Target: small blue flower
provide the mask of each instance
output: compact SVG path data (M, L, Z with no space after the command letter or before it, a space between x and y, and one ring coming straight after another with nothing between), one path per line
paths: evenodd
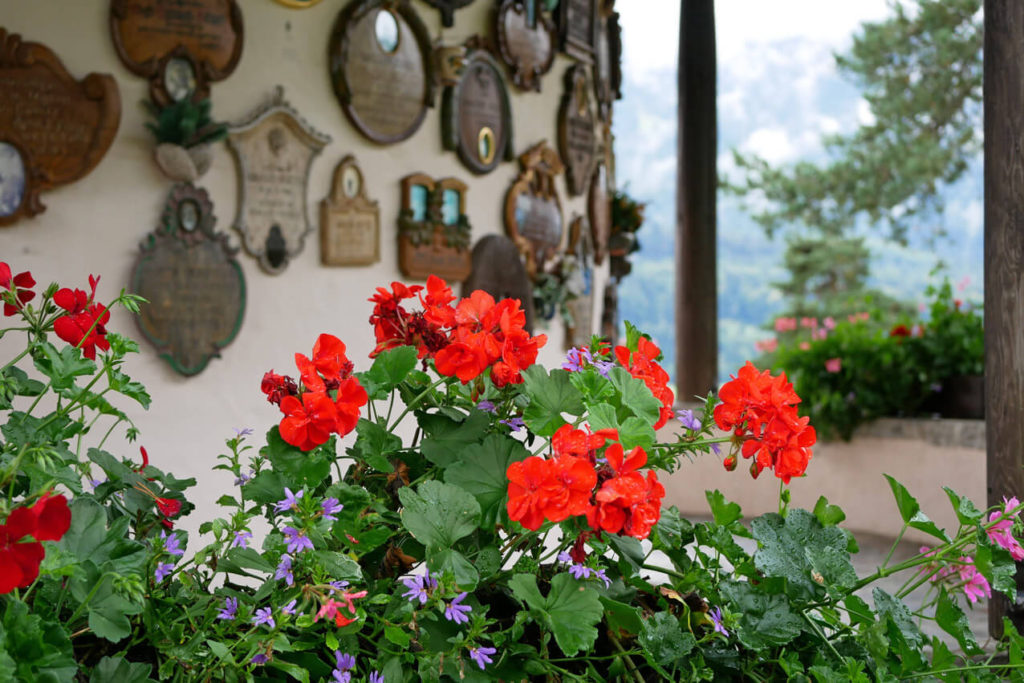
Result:
M277 512L285 512L289 510L297 508L299 499L303 498L304 491L300 490L297 494L293 493L287 486L285 489L286 497L274 505L274 510Z
M604 569L594 571L594 576L604 582L606 589L610 587L611 583L612 583L610 579L606 574Z
M180 557L184 555L184 550L180 548L178 536L173 532L169 535L165 532L161 530L161 539L163 542L164 549L168 554Z
M235 532L235 536L231 543L230 547L233 548L239 547L243 549L248 548L247 541L252 538L252 533L245 530Z
M345 671L355 668L355 657L348 653L343 653L340 651L335 651L336 663L336 668Z
M383 675L379 671L375 670L369 675L369 683L385 683Z
M612 361L606 361L600 360L594 362L594 366L603 377L607 379L612 368L615 367L615 363Z
M496 648L482 647L476 648L469 648L470 657L476 662L481 670L485 670L485 665L493 662L490 656L496 653Z
M462 623L468 623L469 619L468 614L473 609L469 606L460 604L462 600L466 598L468 592L463 592L454 598L446 608L445 613L445 618L457 624Z
M336 521L335 513L340 512L344 507L336 498L328 497L321 502L321 506L323 514L323 519L331 521Z
M276 628L276 623L272 615L272 610L270 607L267 607L256 610L252 620L253 625L260 625L264 624L272 628Z
M557 558L558 562L565 563L571 563L573 562L572 558L568 552L563 550L558 554Z
M425 577L420 575L416 575L401 578L402 582L408 590L401 596L408 598L411 602L418 600L422 606L427 602L428 598L427 592L428 588L425 581Z
M715 607L707 613L712 622L714 627L714 631L720 633L726 637L730 636L729 633L724 627L722 622L723 618L720 607Z
M254 664L261 665L266 663L269 659L268 655L262 653L258 653L252 657L251 662Z
M513 417L506 420L500 420L499 422L509 427L512 432L517 432L521 430L525 425L523 419L518 417Z
M578 580L582 579L589 578L593 572L592 569L582 564L576 563L569 568L569 573Z
M493 414L497 414L497 409L495 405L492 401L486 399L479 401L476 405L476 409Z
M225 599L225 606L218 612L217 617L218 619L227 620L235 620L238 604L238 600L235 598L229 597Z
M154 576L157 583L162 581L173 572L174 566L172 563L159 562L155 570Z
M294 583L294 578L292 570L292 558L286 554L281 554L280 562L276 570L275 575L275 579L285 579L287 585L291 587Z
M293 599L281 608L281 613L291 615L296 615L296 611L297 599Z
M681 422L683 426L690 430L697 431L701 430L701 421L696 418L693 411L688 409L683 409L676 412L677 419Z
M312 542L304 532L289 526L283 528L283 534L287 537L287 551L292 554L297 554L305 550L314 550Z

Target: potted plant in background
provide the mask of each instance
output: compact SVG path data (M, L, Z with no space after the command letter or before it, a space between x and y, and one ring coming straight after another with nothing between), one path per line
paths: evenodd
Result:
M186 98L161 107L149 101L143 101L152 119L145 125L153 134L157 142L154 155L157 165L168 178L180 182L191 182L196 180L208 170L212 161L211 144L225 138L227 134L226 123L213 121L211 115L212 102L208 98L195 102Z
M628 275L631 270L631 265L628 260L628 255L639 250L640 246L636 234L643 224L645 204L635 200L624 190L617 190L613 195L611 202L611 229L608 248L611 259L610 268L612 276L619 279Z

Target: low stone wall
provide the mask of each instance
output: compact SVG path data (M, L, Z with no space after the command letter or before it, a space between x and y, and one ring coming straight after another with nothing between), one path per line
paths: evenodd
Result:
M976 420L900 419L883 419L858 429L850 442L822 442L816 446L806 476L791 482L792 506L812 508L820 495L846 511L846 528L893 538L899 533L901 522L892 494L883 474L889 474L905 485L920 503L923 512L940 526L954 532L958 523L942 486L969 497L981 508L986 502L985 422ZM734 473L725 471L718 456L706 455L686 463L665 481L665 505L676 505L684 514L706 516L709 512L704 491L719 489L727 499L740 504L746 518L777 510L779 482L768 470L754 481L747 472L749 461L742 460ZM659 433L659 441L675 440L676 426L669 425ZM910 529L904 537L909 540L930 543L928 535Z

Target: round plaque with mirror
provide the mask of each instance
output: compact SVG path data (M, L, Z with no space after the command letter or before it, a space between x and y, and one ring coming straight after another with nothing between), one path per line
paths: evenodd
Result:
M513 159L511 139L511 112L508 92L498 64L485 49L471 49L467 51L461 76L455 84L445 88L442 103L442 137L444 148L456 150L461 162L475 174L485 174L494 169L501 161Z
M390 144L410 138L418 129L434 99L434 83L429 34L418 14L408 2L394 2L390 0L355 0L344 7L336 20L329 46L329 69L335 93L348 119L365 136L378 144Z

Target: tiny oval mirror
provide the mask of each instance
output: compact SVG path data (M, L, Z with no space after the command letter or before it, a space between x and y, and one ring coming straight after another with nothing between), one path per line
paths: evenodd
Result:
M397 50L399 42L399 26L397 20L392 12L383 8L378 13L375 20L375 36L378 44L382 51L389 54L393 53Z

